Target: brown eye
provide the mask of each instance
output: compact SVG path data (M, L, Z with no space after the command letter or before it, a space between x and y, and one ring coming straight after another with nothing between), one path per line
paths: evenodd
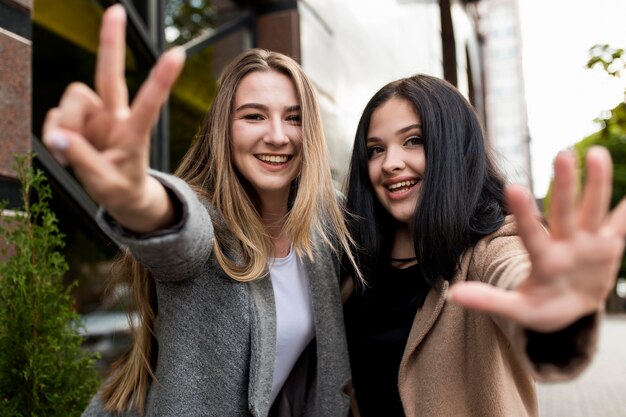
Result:
M243 119L248 120L259 121L264 119L263 115L262 115L258 113L254 113L250 114L247 114L243 116Z
M405 145L410 146L418 146L423 144L423 141L421 137L417 136L412 136L408 138L407 138L405 142Z
M298 125L301 124L301 115L299 114L294 114L287 116L286 120L291 123Z
M383 152L383 148L379 146L372 146L367 148L367 152L368 158L370 158L377 154L381 153Z

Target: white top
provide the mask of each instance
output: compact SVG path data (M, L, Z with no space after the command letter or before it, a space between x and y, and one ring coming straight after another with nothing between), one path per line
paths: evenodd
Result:
M270 403L273 403L295 363L303 351L313 338L315 334L313 311L308 277L302 263L295 253L292 247L286 258L270 258L269 269L275 298L276 312L276 355Z

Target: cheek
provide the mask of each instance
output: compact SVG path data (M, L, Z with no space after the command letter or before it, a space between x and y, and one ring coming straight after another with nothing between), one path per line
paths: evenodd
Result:
M243 162L243 156L247 153L245 143L242 139L241 132L238 132L236 128L232 128L232 133L230 147L231 161L235 168L239 171L241 171Z
M426 167L426 156L423 148L421 148L419 152L419 157L418 159L420 166L423 171L425 171Z
M242 129L236 122L231 128L231 151L234 153L237 149L241 148L242 136Z
M302 146L302 129L300 126L296 126L288 125L285 129L287 135L295 148L299 151L301 150Z
M379 178L381 170L376 161L370 161L368 164L368 173L371 184L375 186L377 183L377 179Z

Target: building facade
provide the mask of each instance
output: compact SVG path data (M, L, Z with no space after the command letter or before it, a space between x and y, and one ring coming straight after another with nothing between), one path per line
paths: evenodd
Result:
M124 4L128 14L126 75L131 98L148 74L157 57L171 45L183 45L187 52L187 63L154 130L151 151L151 166L157 170L172 171L188 147L214 95L217 78L222 68L237 54L251 47L261 47L285 53L300 61L317 88L335 178L340 186L346 170L358 117L370 96L389 81L421 72L445 78L459 88L473 103L484 121L488 120L485 103L481 41L477 23L477 1L445 0L256 0L204 0L190 1L168 0L0 0L0 106L2 113L0 133L0 200L9 199L15 207L19 199L19 185L11 168L13 154L35 151L34 165L46 173L53 190L52 205L66 239L64 254L70 266L68 281L78 280L75 295L77 309L88 317L95 315L91 335L97 338L94 343L106 346L101 329L118 329L117 313L105 317L101 311L115 310L124 304L124 288L105 296L104 288L117 248L96 226L94 219L97 208L68 169L61 166L51 157L39 139L46 111L58 103L64 89L73 80L92 85L100 22L103 9L117 2ZM114 349L101 352L108 363L120 351ZM109 345L123 348L123 343L109 341Z
M532 182L530 156L530 139L528 127L522 60L522 49L518 5L517 0L484 0L479 3L480 29L483 40L483 59L485 79L485 92L487 120L486 133L496 153L500 168L509 182L526 186L532 189Z

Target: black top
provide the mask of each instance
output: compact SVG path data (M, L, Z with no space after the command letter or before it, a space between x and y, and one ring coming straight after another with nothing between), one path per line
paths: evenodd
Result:
M373 279L368 278L369 287L355 291L345 304L344 311L349 352L356 398L362 416L404 417L398 390L398 375L400 363L417 310L422 307L430 286L423 278L419 264L405 269L399 269L389 266L379 271Z

